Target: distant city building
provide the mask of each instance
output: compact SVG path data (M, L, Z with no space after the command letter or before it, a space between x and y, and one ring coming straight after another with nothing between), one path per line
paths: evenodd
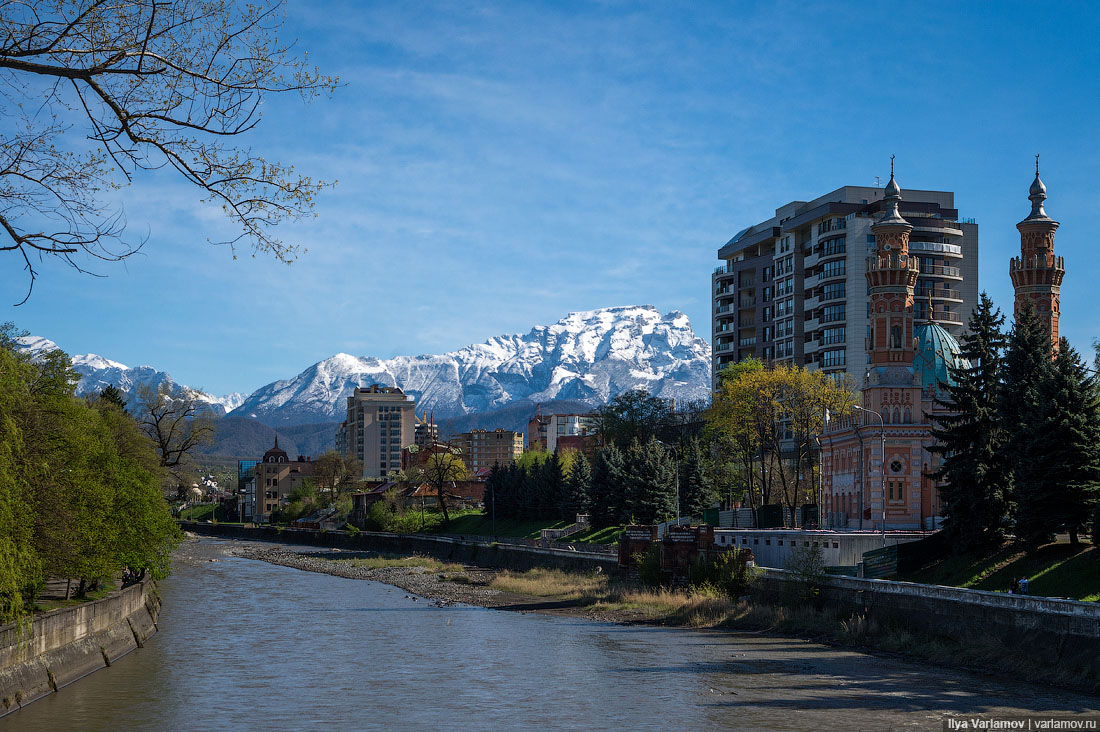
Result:
M309 457L298 456L297 460L291 460L286 452L280 448L276 437L274 446L265 453L262 460L253 466L254 497L252 511L252 520L262 524L268 522L272 513L282 507L288 496L306 480L312 478L313 466Z
M256 495L255 466L261 461L257 460L238 460L237 496L241 512L241 521L246 522L252 521L255 513Z
M712 357L715 379L722 368L748 358L790 363L831 372L846 371L861 379L869 362L870 300L865 279L867 255L874 252L876 241L871 227L885 208L882 188L845 186L809 202L793 201L777 209L775 217L742 230L717 252L723 263L712 275L713 318ZM920 265L914 289L916 320L926 320L931 316L954 336L961 333L978 299L978 224L959 218L952 191L908 191L898 211L912 228L908 255Z
M424 447L438 441L439 437L439 429L438 425L434 423L434 415L426 415L422 418L416 417L414 412L415 423L414 434L414 444L418 446Z
M518 457L523 454L524 442L522 433L504 429L488 430L481 429L457 434L450 439L450 444L461 450L463 461L472 474L483 469L491 469L496 463L504 466L513 464Z
M596 434L598 426L599 417L597 413L577 414L564 414L542 415L540 407L535 416L529 420L527 432L527 449L541 449L553 453L558 447L558 441L561 437L570 436L582 437Z
M356 386L352 395L347 397L346 419L337 438L337 444L343 446L343 453L348 456L358 458L363 464L363 477L369 479L379 479L401 470L402 448L415 443L415 400L398 388L375 385L365 388Z

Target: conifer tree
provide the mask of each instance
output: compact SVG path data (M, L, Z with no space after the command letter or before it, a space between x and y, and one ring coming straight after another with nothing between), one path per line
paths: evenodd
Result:
M1016 536L1031 550L1053 537L1048 518L1054 510L1047 500L1046 484L1052 477L1043 473L1045 468L1039 454L1042 437L1043 392L1054 368L1049 335L1039 322L1030 304L1026 304L1018 314L1009 338L998 410L1006 435L1001 451L1001 462L1011 476L1010 508L1014 519Z
M561 507L564 494L564 478L559 458L556 452L548 457L538 468L541 489L538 518L548 520L558 520L561 515Z
M113 405L124 411L126 410L126 402L121 391L118 390L113 384L109 384L99 393L99 400Z
M680 500L679 515L702 516L703 510L715 502L716 496L708 477L712 472L709 465L710 461L699 438L694 438L687 443L683 450L683 454L679 467L679 486Z
M644 524L650 524L669 520L675 516L675 466L668 450L653 438L643 444L635 439L625 453L626 499L620 509L619 519L623 522L632 521Z
M941 509L944 518L944 531L955 549L965 551L997 541L1002 535L1002 523L1008 508L1006 492L1008 481L1001 454L1006 436L1001 424L999 411L1000 383L1006 339L1001 329L1005 319L984 291L971 315L960 355L968 361L969 367L951 367L952 384L939 384L947 396L936 403L950 410L951 414L939 418L931 433L938 440L932 451L943 455L940 470L931 477L947 481L940 487Z
M1033 451L1033 458L1040 481L1033 487L1027 519L1029 540L1049 539L1058 531L1067 531L1073 544L1079 543L1079 535L1086 527L1092 505L1100 488L1100 403L1094 385L1080 356L1063 337L1049 377L1043 384L1041 390L1042 408L1038 420L1040 427Z
M592 465L583 453L579 453L576 457L568 477L565 482L565 488L562 506L563 519L568 520L580 513L586 513L590 511L590 501L589 497L592 479Z
M624 459L623 454L614 443L610 443L599 452L593 467L591 495L591 514L593 525L601 528L616 524L618 520L623 484Z

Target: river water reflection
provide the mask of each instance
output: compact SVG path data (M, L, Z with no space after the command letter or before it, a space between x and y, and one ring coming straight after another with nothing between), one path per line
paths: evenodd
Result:
M385 584L315 574L225 555L229 543L203 539L182 547L171 578L160 585L165 602L158 635L112 666L0 720L0 729L27 732L66 730L523 730L538 729L628 730L941 728L946 714L1099 713L1096 698L824 647L798 640L757 635L645 628L459 606L438 607Z

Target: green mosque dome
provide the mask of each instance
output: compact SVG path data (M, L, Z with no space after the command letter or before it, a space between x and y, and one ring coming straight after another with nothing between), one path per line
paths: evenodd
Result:
M961 348L954 336L936 322L923 322L915 325L914 332L916 347L914 366L920 375L922 388L940 390L939 383L943 382L954 385L956 381L951 377L949 366L960 368L970 368L969 360L961 357Z

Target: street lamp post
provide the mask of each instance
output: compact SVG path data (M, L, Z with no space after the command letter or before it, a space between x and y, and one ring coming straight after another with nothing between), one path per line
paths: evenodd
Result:
M882 516L882 535L883 547L886 543L886 441L883 417L879 412L857 405L853 405L855 409L875 415L879 420L880 424L881 446L881 494Z

